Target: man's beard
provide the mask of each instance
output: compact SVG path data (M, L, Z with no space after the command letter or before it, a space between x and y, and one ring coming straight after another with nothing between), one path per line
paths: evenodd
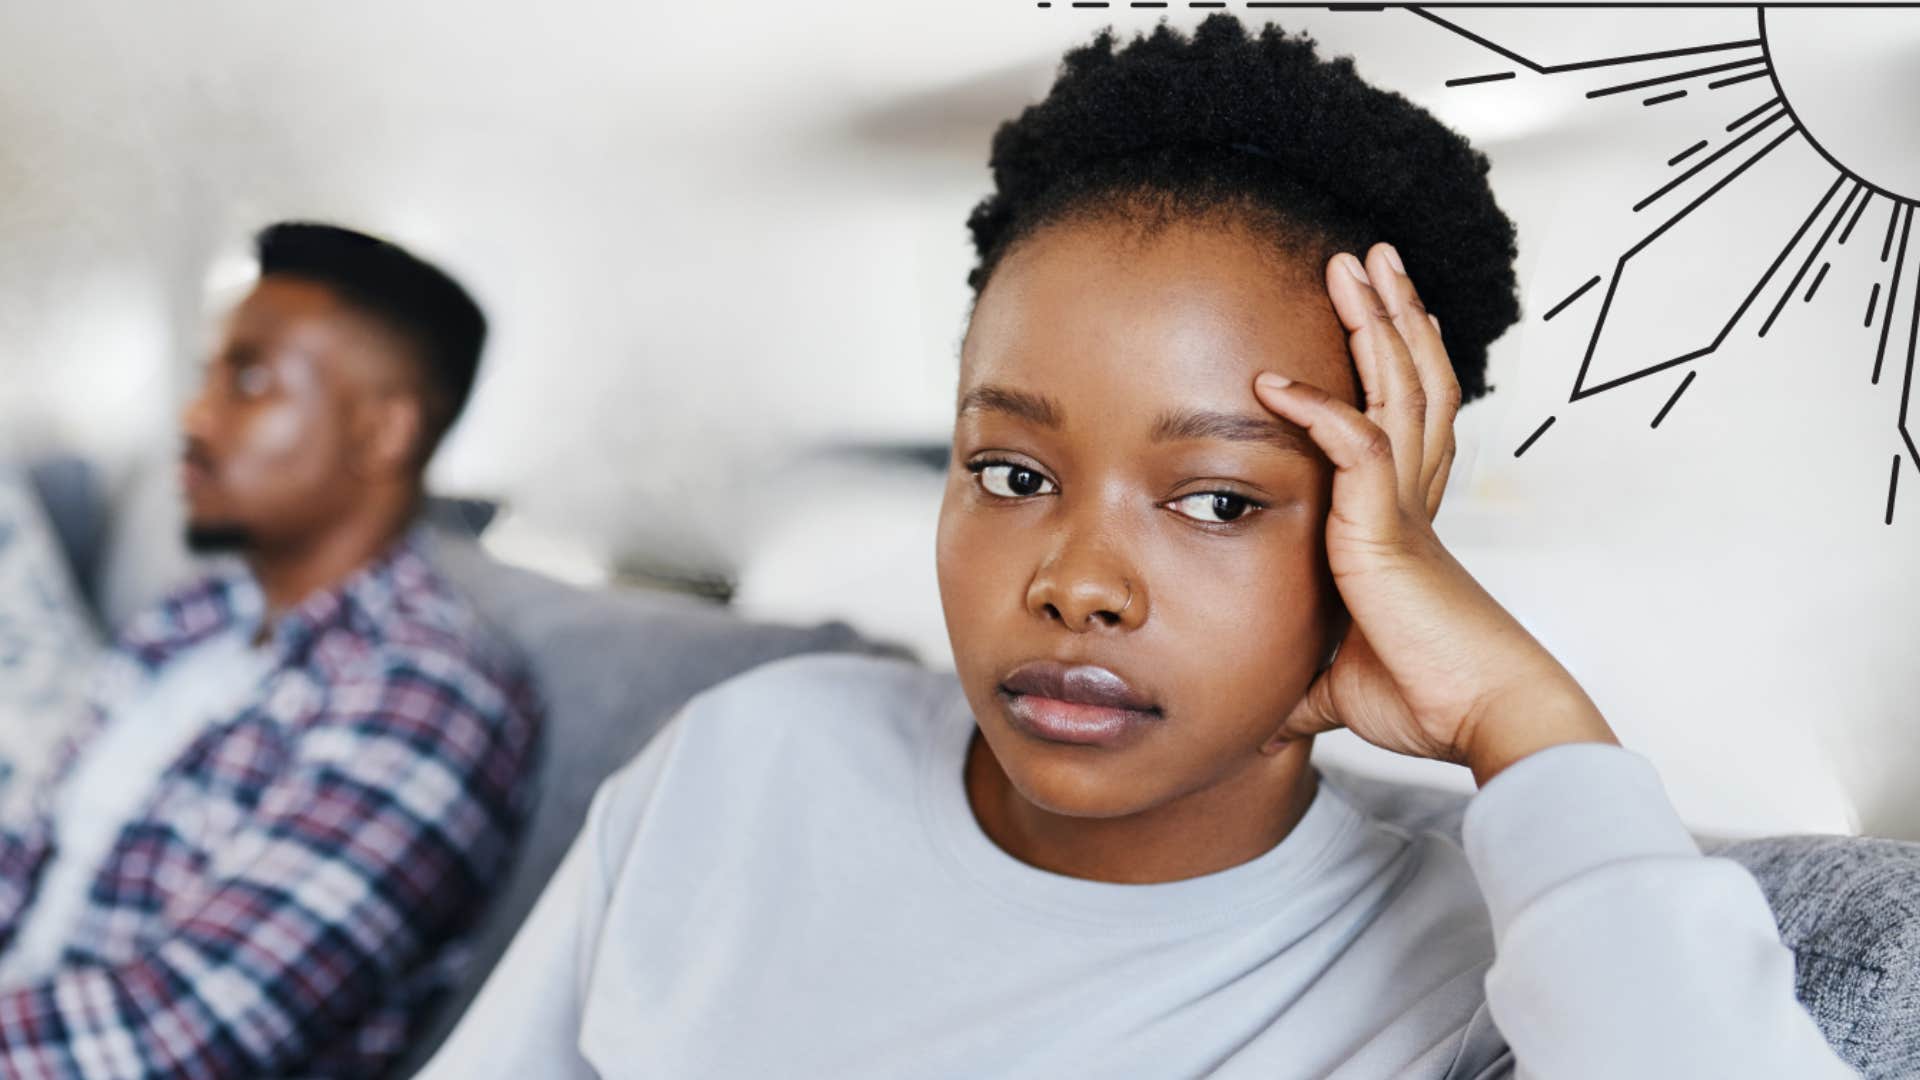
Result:
M184 534L189 551L197 555L227 554L244 552L253 548L254 538L252 532L244 525L215 523L207 524L189 523Z

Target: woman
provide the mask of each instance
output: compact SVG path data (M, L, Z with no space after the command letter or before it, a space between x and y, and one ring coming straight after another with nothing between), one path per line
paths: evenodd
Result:
M1578 684L1446 551L1429 526L1448 478L1457 403L1484 391L1485 346L1514 320L1512 230L1485 186L1486 161L1428 115L1270 27L1256 38L1218 14L1187 39L1164 26L1116 53L1110 33L1071 53L1051 94L995 136L995 192L970 219L979 256L936 559L956 674L873 658L817 656L774 663L701 695L599 793L581 839L430 1074L437 1076L1476 1077L1849 1076L1794 997L1792 962L1756 883L1736 863L1701 856L1645 760L1623 749ZM1467 765L1479 783L1459 846L1368 819L1308 765L1312 734L1340 724L1390 750ZM1430 316L1407 271L1420 275L1447 326Z

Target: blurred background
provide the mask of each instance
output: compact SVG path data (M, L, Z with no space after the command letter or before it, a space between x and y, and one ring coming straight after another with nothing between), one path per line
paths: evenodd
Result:
M972 260L964 218L989 185L985 159L994 127L1046 92L1060 54L1099 29L1194 23L1207 12L969 2L691 5L493 2L131 5L0 3L0 448L14 455L75 454L96 466L116 504L102 607L120 614L152 596L174 565L173 426L221 312L249 284L248 236L271 219L316 217L382 233L440 262L475 288L495 326L475 400L434 466L437 490L500 505L483 541L496 556L584 586L699 591L765 620L839 618L947 664L931 548ZM1489 155L1499 201L1519 227L1524 319L1493 349L1493 394L1461 415L1461 454L1438 529L1463 560L1587 685L1627 744L1655 758L1689 821L1721 832L1860 831L1920 837L1915 724L1920 479L1899 429L1920 245L1876 259L1920 170L1902 127L1920 96L1920 23L1912 12L1779 14L1769 73L1709 90L1708 75L1595 96L1594 91L1764 54L1757 47L1549 73L1580 61L1759 39L1755 10L1453 10L1443 24L1408 10L1247 9L1239 17L1302 30L1453 125ZM1333 734L1316 750L1369 770L1470 788L1462 771L1402 760ZM1623 265L1627 251L1781 133L1802 127ZM1591 345L1589 386L1716 342L1713 353L1570 403ZM1736 148L1729 124L1783 94L1802 108ZM1848 193L1867 205L1844 247L1827 224ZM1909 285L1864 311L1901 258ZM1870 381L1883 323L1893 328L1880 383ZM1908 494L1889 510L1890 464ZM1633 205L1686 174L1650 207Z

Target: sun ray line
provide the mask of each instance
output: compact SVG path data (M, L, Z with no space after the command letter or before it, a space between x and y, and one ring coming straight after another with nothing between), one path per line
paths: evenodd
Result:
M1772 262L1705 351L1709 352L1717 349L1784 263L1787 257L1798 244L1847 178L1841 173L1834 181L1779 252Z
M1881 286L1879 282L1875 282L1872 286L1868 308L1863 323L1863 327L1870 328L1873 322L1873 317L1877 304L1877 300Z
M1764 45L1764 40L1760 38L1698 46L1552 65L1543 65L1434 13L1423 7L1410 5L1404 9L1413 14L1541 74L1551 74L1702 54Z
M1901 455L1897 452L1893 457L1889 483L1889 488L1884 523L1891 526L1893 519L1897 482L1900 470Z
M1630 373L1586 389L1581 393L1580 397L1590 397L1660 373L1710 354L1715 351L1715 346L1710 345Z
M1683 88L1643 100L1642 105L1649 106L1685 97L1688 92Z
M1889 339L1890 328L1905 259L1908 239L1911 228L1913 212L1909 205L1905 218L1905 223L1900 231L1899 254L1895 261L1892 281L1888 289L1889 305L1884 311L1881 333L1871 380L1872 385L1879 384L1886 347Z
M1781 118L1787 116L1787 110L1782 108L1737 138L1674 178L1650 195L1633 205L1633 211L1638 212L1675 188L1679 186L1753 137Z
M1778 95L1725 126L1725 130L1730 133L1774 105L1780 103L1781 99Z
M1674 165L1702 149L1708 145L1708 141L1703 139L1691 146L1674 157L1669 159L1667 163L1670 166Z
M1578 374L1570 402L1574 402L1712 353L1718 348L1797 242L1845 180L1844 174L1836 177L1833 184L1724 327L1709 345L1666 361L1589 388L1584 383L1621 274L1627 262L1669 229L1789 138L1799 129L1791 127L1722 178L1624 254L1617 263Z
M1576 402L1586 395L1583 391L1584 382L1596 349L1598 340L1626 263L1632 257L1629 252L1618 260L1609 279L1606 293L1579 370L1576 375L1575 386L1569 402Z
M1899 218L1900 206L1899 202L1894 202L1891 207L1889 222L1879 261L1883 263L1887 261L1893 238L1896 224Z
M1708 84L1708 90L1717 89L1742 83L1758 78L1767 76L1771 74L1771 68L1761 71L1715 81Z
M1763 45L1763 39L1756 38L1742 41L1728 42L1641 54L1546 66L1543 71L1550 74L1656 60L1682 57L1718 51L1726 51Z
M1857 206L1853 215L1837 242L1837 246L1844 246L1869 203L1876 193L1874 189L1868 189L1866 196Z
M1444 84L1448 87L1453 87L1473 85L1516 78L1517 73L1513 71L1506 71L1497 73L1450 79Z
M1436 24L1524 66L1537 73L1545 73L1545 67L1486 38L1472 32L1423 8L1415 6L1405 9L1413 14Z
M1915 448L1913 436L1908 427L1908 418L1914 378L1916 347L1920 345L1920 273L1915 278L1916 286L1910 321L1909 337L1898 418L1898 430L1916 461L1916 468L1920 468L1920 449ZM1908 215L1910 225L1913 211L1910 207Z
M1698 374L1697 370L1687 372L1685 377L1653 419L1649 428L1657 428L1677 401Z
M1590 99L1597 98L1713 73L1752 65L1766 63L1766 56L1762 56L1710 66L1589 91L1584 95Z
M1542 317L1542 321L1549 321L1561 311L1587 292L1592 286L1600 281L1599 275L1594 275L1572 293L1554 306Z
M1802 302L1810 302L1813 298L1831 267L1831 262L1824 261Z
M1514 452L1514 457L1518 458L1553 425L1557 416L1550 415Z
M1836 213L1807 255L1801 266L1787 286L1769 315L1760 328L1758 336L1764 338L1788 300L1795 291L1809 268L1837 227L1840 219L1852 205L1854 199L1865 185L1857 180Z

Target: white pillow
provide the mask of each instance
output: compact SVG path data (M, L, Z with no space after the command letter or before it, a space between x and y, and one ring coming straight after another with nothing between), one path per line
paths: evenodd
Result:
M53 749L82 717L86 678L101 647L43 509L28 482L18 471L0 463L0 803L11 803L48 767Z

